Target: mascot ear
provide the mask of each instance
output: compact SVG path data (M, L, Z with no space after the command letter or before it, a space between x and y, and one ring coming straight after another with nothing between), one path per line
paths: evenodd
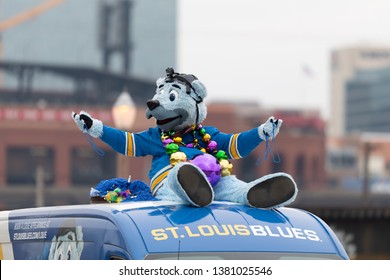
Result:
M161 77L159 78L158 78L156 82L157 88L162 84L164 84L165 80L165 78Z
M205 104L204 99L207 95L207 91L206 88L203 83L202 83L198 80L194 80L191 84L196 93L196 100L202 99L200 100L204 101L199 103L200 104L197 104L199 112L198 110L198 112L199 114L197 122L200 123L204 121L207 115L207 108Z
M191 84L192 87L194 88L197 95L199 97L203 99L207 96L207 92L206 88L203 83L202 83L198 80L194 80Z

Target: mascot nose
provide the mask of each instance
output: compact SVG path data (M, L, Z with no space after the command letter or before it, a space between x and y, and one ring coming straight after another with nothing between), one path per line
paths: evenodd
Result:
M149 100L146 102L148 107L151 111L160 105L160 102L157 100Z

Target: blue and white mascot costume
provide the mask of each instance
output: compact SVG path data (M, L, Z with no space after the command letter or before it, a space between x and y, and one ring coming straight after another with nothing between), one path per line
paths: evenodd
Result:
M232 166L229 160L245 157L258 146L261 142L271 140L277 135L282 124L282 120L271 117L263 124L248 131L234 134L221 133L216 127L207 126L202 127L201 123L206 119L207 109L204 100L207 94L205 86L193 75L176 73L169 67L166 71L166 77L157 79L156 93L152 99L147 101L146 118L156 118L156 127L138 133L122 131L105 125L99 120L93 118L86 112L82 111L78 114L72 113L73 118L80 130L102 140L116 151L125 155L137 157L151 155L153 159L149 174L151 191L155 198L165 200L177 201L199 207L207 206L215 200L231 201L259 208L273 208L286 205L294 201L298 192L296 184L290 175L281 172L267 175L248 183L240 180L231 174Z

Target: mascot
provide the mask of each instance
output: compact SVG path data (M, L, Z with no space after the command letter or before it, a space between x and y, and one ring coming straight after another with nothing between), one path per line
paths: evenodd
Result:
M232 165L229 159L238 159L246 156L262 142L271 140L277 135L282 124L282 120L271 117L263 124L248 131L234 134L221 133L216 127L202 126L207 114L207 110L204 100L207 94L205 86L194 75L177 73L169 67L166 71L166 77L157 79L156 93L152 99L147 101L146 117L156 119L156 127L138 133L122 131L105 125L99 120L95 119L86 112L72 113L73 118L80 130L102 140L117 152L130 156L138 157L152 155L152 164L149 173L151 191L154 197L158 199L176 201L199 207L207 206L214 200L230 201L258 208L273 208L286 205L294 201L298 192L296 184L291 176L281 172L267 175L249 182L245 182L232 175Z

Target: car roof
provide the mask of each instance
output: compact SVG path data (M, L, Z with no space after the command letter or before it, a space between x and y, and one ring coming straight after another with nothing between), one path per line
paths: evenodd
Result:
M215 202L207 207L198 208L167 201L145 201L141 202L109 203L99 204L45 207L15 210L9 211L9 220L32 218L57 219L62 217L71 218L93 218L107 220L114 224L121 233L126 248L134 258L143 258L148 255L159 254L168 254L196 252L255 252L284 253L303 253L337 255L343 258L348 258L344 250L332 231L321 219L306 211L294 208L284 207L268 210L255 208L228 202Z

